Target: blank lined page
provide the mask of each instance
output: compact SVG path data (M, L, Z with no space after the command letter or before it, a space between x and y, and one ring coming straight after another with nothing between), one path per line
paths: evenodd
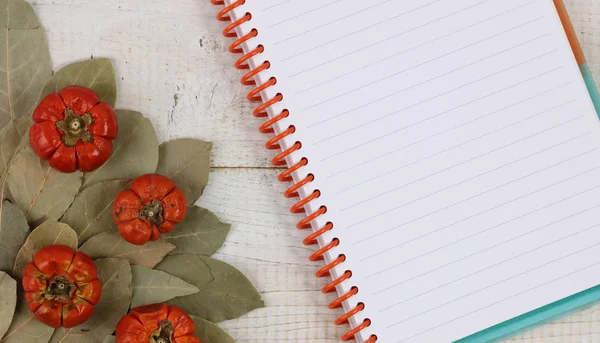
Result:
M347 311L362 301L366 309L351 320L354 326L368 317L373 324L362 333L363 340L375 333L383 343L455 341L558 300L600 284L600 125L552 0L249 0L235 12L238 18L251 11L253 20L243 25L240 35L256 27L259 36L248 43L246 52L262 43L265 52L252 61L255 66L268 59L272 68L260 74L259 84L275 76L278 84L262 95L266 101L281 92L284 100L273 107L271 116L287 108L291 115L280 123L279 131L293 124L297 131L286 139L284 147L302 141L302 147L287 163L295 163L305 156L309 164L295 175L296 182L311 172L316 179L302 190L304 196L319 188L322 196L308 205L308 214L325 205L328 211L313 224L316 230L331 221L335 228L323 236L322 245L337 237L341 243L329 253L328 262L344 253L347 260L333 270L336 277L351 269L353 276L339 287L340 295L357 286L358 294L343 305Z

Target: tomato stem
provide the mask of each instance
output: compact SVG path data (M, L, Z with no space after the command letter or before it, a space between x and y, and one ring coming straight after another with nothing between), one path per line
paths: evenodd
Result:
M90 113L86 113L82 116L75 114L71 108L67 108L64 113L65 115L65 119L56 123L56 128L63 134L62 139L66 147L74 147L79 139L87 143L93 142L93 135L88 131L89 126L93 123L93 119Z
M139 218L143 220L148 220L153 224L158 227L162 224L163 220L163 216L162 215L163 209L161 201L154 199L150 205L145 205L143 209L139 213Z
M173 325L170 321L166 320L160 320L160 328L154 332L152 334L149 338L149 343L172 343L171 338L174 331Z
M66 302L70 300L76 287L70 280L67 276L63 275L57 275L51 279L49 285L44 294L47 299L52 300L56 300Z

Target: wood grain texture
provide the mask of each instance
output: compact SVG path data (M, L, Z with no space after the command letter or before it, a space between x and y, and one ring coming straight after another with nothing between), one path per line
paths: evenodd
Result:
M212 160L213 166L209 184L198 204L216 213L222 220L234 224L224 247L214 256L239 268L253 283L262 294L267 307L253 312L239 319L222 323L222 327L239 343L336 343L346 327L335 327L332 322L341 312L328 310L327 305L334 297L318 292L326 281L315 279L314 274L318 267L307 259L312 250L300 244L306 234L293 228L299 217L288 212L292 201L281 196L285 186L275 182L278 171L270 168L268 161L274 154L263 149L265 138L256 131L260 121L251 116L252 105L245 100L246 89L239 85L240 72L233 68L234 57L225 51L229 41L219 35L224 26L215 20L216 9L206 0L30 0L46 29L55 70L74 60L88 59L94 56L112 58L118 75L118 108L139 110L153 121L160 141L183 137L192 137L214 142ZM511 339L510 343L569 343L600 342L600 305ZM600 81L600 2L596 0L565 0L588 60L596 78Z

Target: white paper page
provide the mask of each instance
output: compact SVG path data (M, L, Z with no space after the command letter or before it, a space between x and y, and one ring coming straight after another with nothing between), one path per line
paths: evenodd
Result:
M305 187L304 196L319 188L322 196L307 207L309 214L324 205L329 210L314 223L317 229L329 221L336 227L324 236L323 245L338 237L341 244L330 252L329 261L344 253L348 259L334 270L336 276L352 269L353 277L338 290L343 294L355 285L360 292L344 305L347 311L361 301L367 308L352 319L355 326L370 317L372 325L362 333L363 340L376 333L380 342L448 342L457 340L555 301L600 284L600 125L552 0L323 0L249 0L234 13L237 18L251 11L253 18L240 29L243 34L256 27L260 35L248 42L247 52L262 43L266 51L251 62L257 65L268 59L272 67L259 75L262 82L276 76L277 84L262 95L266 100L281 92L285 99L273 107L272 116L287 108L291 115L279 124L282 130L293 124L297 131L285 140L287 146L301 140L302 148L287 162L294 163L305 157L310 161L294 178L298 181L311 172L316 180Z

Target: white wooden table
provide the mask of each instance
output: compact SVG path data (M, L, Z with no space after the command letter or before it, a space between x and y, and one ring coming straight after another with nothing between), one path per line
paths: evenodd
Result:
M265 137L256 130L261 122L250 115L251 107L245 99L246 88L238 83L241 73L231 67L235 58L224 49L230 41L220 36L223 25L215 20L216 9L205 0L30 0L46 29L55 68L59 68L69 62L99 56L112 58L118 74L119 96L118 107L139 110L153 121L161 141L179 137L194 137L214 142L210 184L199 204L217 213L224 220L234 224L225 246L215 256L234 265L249 277L264 297L267 307L221 325L240 343L288 342L293 343L309 342L336 343L346 327L334 327L333 320L342 313L329 310L326 305L334 297L321 294L319 290L326 281L313 277L318 266L307 261L312 250L300 244L305 235L294 228L298 217L287 211L293 201L283 198L284 185L275 182L278 170L272 168L268 162L272 155L263 148ZM600 342L600 305L524 334L512 342ZM565 0L596 78L600 81L600 0Z

